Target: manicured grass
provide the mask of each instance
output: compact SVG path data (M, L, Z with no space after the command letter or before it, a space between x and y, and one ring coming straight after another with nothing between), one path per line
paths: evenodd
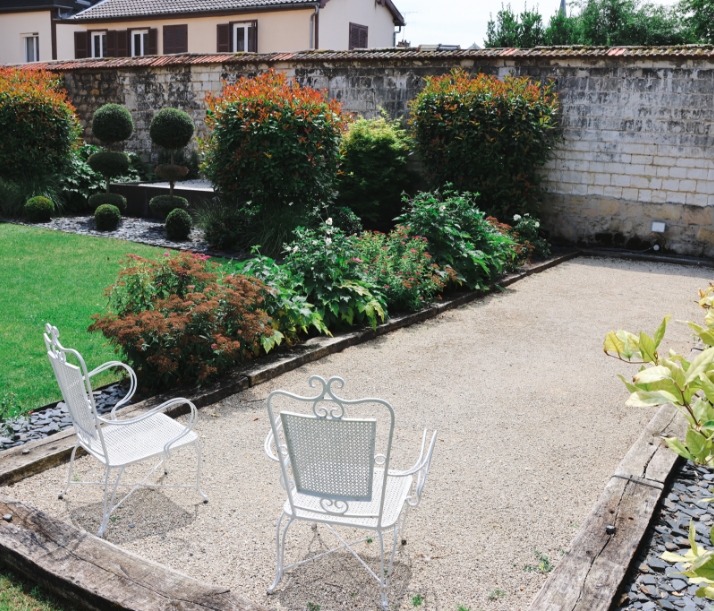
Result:
M100 333L87 333L91 315L105 310L107 303L103 290L117 280L120 260L130 253L156 258L165 250L120 240L90 237L10 224L0 224L0 402L4 393L13 392L24 411L34 409L62 398L46 355L42 335L45 323L49 322L58 327L63 345L76 349L83 355L89 370L117 356ZM94 387L114 381L117 374L105 373L93 378Z
M37 585L26 581L0 567L0 611L73 611L73 608L64 603L59 602L56 598Z

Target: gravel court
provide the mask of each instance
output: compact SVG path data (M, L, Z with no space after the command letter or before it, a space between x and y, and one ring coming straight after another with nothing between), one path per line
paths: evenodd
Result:
M536 551L556 565L617 465L656 410L624 407L627 392L615 374L633 375L636 369L602 355L604 333L617 328L652 333L666 313L674 315L663 346L687 353L693 341L686 326L673 321L702 319L695 301L697 288L706 286L712 276L710 269L606 259L579 258L521 281L503 291L434 319L378 338L300 368L201 410L197 428L204 446L203 487L211 502L205 506L193 491L139 491L121 507L107 529L106 539L203 581L227 586L275 610L379 609L378 584L344 551L288 572L274 596L264 594L274 575L275 524L286 496L278 482L278 465L265 457L262 447L268 426L265 398L277 387L307 395L309 374L346 378L345 397L377 396L392 402L397 416L392 466L405 469L414 462L424 426L440 432L422 504L409 515L406 532L408 544L400 549L389 597L391 608L413 609L416 595L424 597L419 609L457 611L459 604L473 611L524 611L547 576L537 570ZM11 486L6 493L95 533L101 516L101 494L98 488L73 487L63 502L56 498L67 474L64 465ZM335 544L326 529L295 522L288 534L288 562ZM196 457L190 448L175 453L166 483L193 482ZM84 481L100 478L98 463L85 457L77 461L77 475ZM357 546L368 560L376 558L374 543Z

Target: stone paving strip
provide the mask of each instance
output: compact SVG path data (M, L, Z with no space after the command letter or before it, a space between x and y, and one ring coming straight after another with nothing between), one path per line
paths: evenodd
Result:
M347 397L377 396L389 400L396 409L396 429L392 464L396 468L412 465L423 427L439 429L438 442L422 505L409 516L406 546L400 548L389 598L393 607L412 610L415 595L425 598L419 609L512 611L525 610L572 540L619 463L657 410L625 408L626 390L616 376L628 366L602 355L602 338L615 328L653 331L667 312L677 321L697 318L696 290L709 282L712 271L693 267L581 257L525 279L499 292L423 323L383 335L234 394L201 411L197 428L204 447L204 488L212 502L204 506L196 495L169 490L137 492L117 511L105 537L126 550L205 582L223 586L271 609L376 609L380 598L372 579L351 557L339 553L291 571L271 598L265 594L274 572L274 526L285 498L275 465L264 456L262 446L268 427L264 399L277 387L308 395L307 377L312 374L345 377ZM94 533L101 515L101 492L96 488L73 487L63 502L56 498L67 472L64 464L4 488L0 492ZM287 550L289 561L333 543L324 529L298 524L291 528ZM189 482L194 472L194 455L189 451L174 453L168 483ZM672 323L665 344L679 352L688 352L692 341L686 326ZM76 462L80 480L95 481L100 475L99 463L85 456ZM367 543L360 548L372 560L376 556Z

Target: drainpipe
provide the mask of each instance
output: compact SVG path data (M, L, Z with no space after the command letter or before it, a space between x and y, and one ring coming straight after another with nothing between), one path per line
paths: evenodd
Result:
M315 11L310 17L310 48L316 50L319 43L318 32L317 27L318 29L320 4L315 4Z
M393 33L393 47L396 47L397 45L397 36L402 30L402 26L400 25L398 30L395 30Z

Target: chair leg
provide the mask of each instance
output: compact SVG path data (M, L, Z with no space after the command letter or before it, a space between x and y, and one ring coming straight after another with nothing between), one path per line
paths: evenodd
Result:
M72 451L71 456L67 479L66 485L64 489L59 493L58 498L62 499L70 486L76 452L80 444L76 444Z
M121 477L126 467L121 467L118 475L114 483L110 501L107 503L109 477L112 469L111 467L107 467L105 476L104 489L103 518L97 536L101 539L108 524L111 513L113 508L117 490Z
M294 518L290 517L281 535L281 523L286 514L283 512L278 520L276 532L276 574L274 582L267 591L268 595L272 594L282 578L284 561L285 540L288 529Z
M203 499L204 503L208 503L208 497L201 489L200 483L201 477L202 448L198 437L195 442L194 442L197 454L197 472L196 489Z
M380 544L380 567L379 580L381 596L382 607L386 609L388 605L386 592L388 580L388 575L385 570L384 565L384 538L382 532L378 530L377 532Z

